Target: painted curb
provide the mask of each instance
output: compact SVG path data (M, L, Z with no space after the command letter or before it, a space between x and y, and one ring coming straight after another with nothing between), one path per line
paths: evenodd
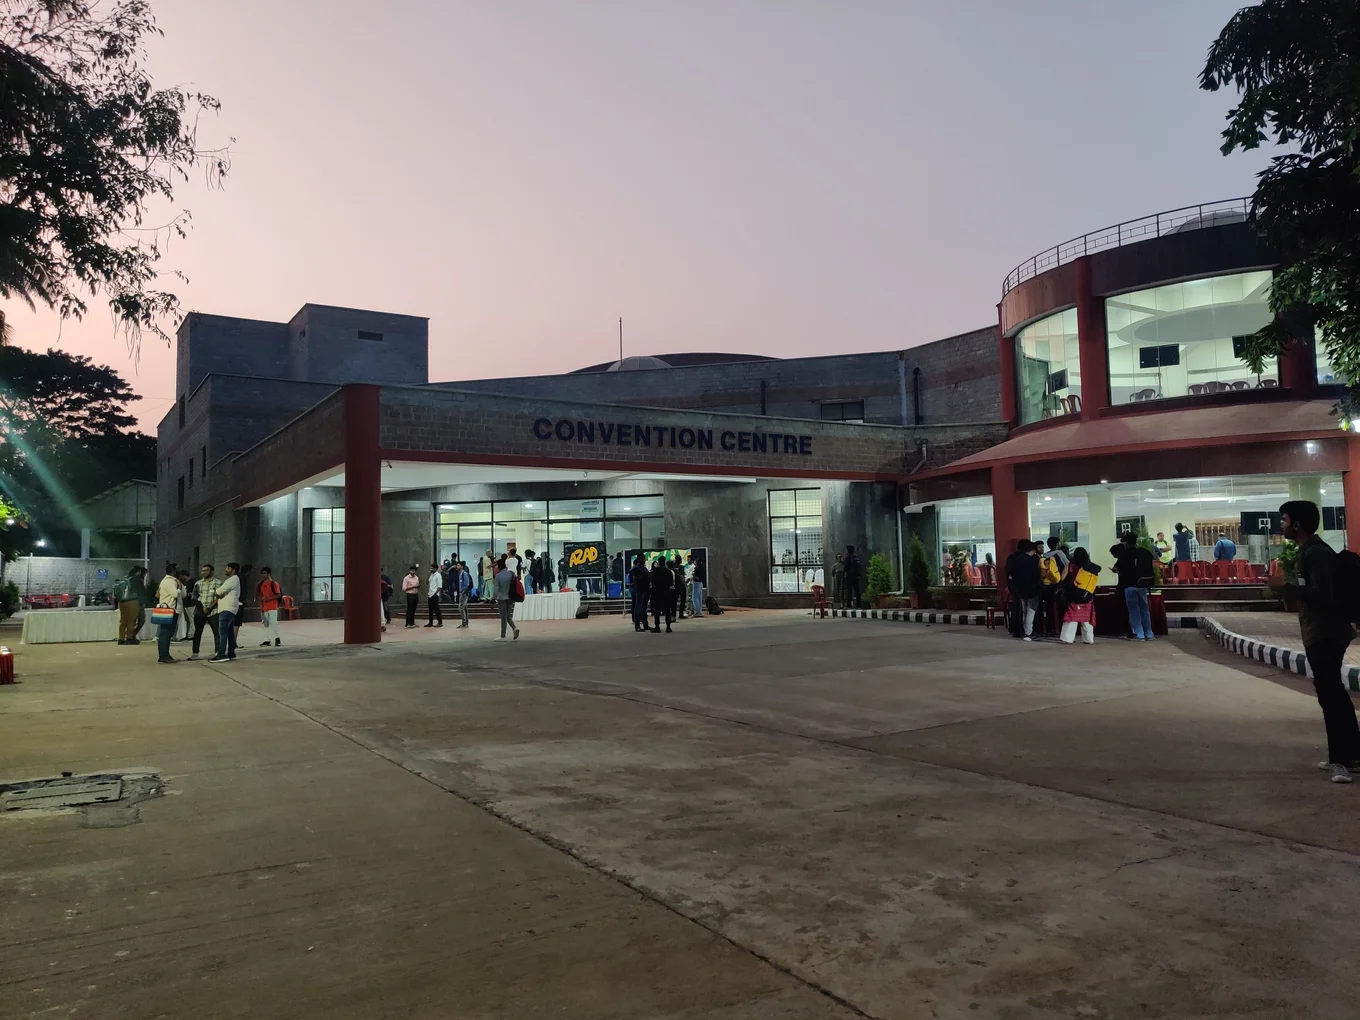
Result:
M832 617L855 619L877 619L901 622L986 626L986 614L961 611L946 612L942 611L859 609L861 610L830 609L828 614Z
M986 614L962 611L880 610L857 610L829 609L828 616L835 618L862 619L877 619L904 622L982 626L986 626ZM1168 628L1194 628L1200 625L1201 618L1194 616L1168 616ZM996 621L998 629L1005 630L1004 620L999 614Z
M1224 627L1211 617L1203 617L1199 627L1205 635L1227 650L1258 662L1276 667L1286 672L1311 678L1312 674L1305 653L1237 634ZM1349 689L1353 692L1360 692L1360 666L1352 666L1343 670Z

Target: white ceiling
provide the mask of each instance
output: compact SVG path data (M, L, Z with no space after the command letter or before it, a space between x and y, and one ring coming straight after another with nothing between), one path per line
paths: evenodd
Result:
M381 487L384 493L466 484L579 481L599 481L613 479L712 481L732 483L752 483L755 477L644 472L512 467L508 466L389 461L383 461ZM301 481L293 487L270 494L247 505L259 505L306 487L344 487L346 475L342 469Z

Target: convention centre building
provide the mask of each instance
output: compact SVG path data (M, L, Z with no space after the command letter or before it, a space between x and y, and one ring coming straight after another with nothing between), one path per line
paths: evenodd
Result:
M1322 504L1328 539L1360 547L1360 535L1348 534L1344 496L1360 499L1360 473L1351 470L1356 444L1329 414L1338 386L1310 336L1258 375L1240 359L1242 339L1266 322L1273 260L1246 223L1246 202L1238 200L1165 213L1096 232L1033 257L1006 277L997 324L903 350L789 359L727 353L633 357L557 375L430 383L426 318L310 304L284 323L190 313L177 334L177 403L159 424L156 561L269 564L304 616L344 616L347 642L379 640L378 577L446 559L533 549L560 563L567 548L589 543L608 558L638 550L705 549L710 593L732 605L797 605L826 580L838 549L886 556L900 585L907 534L918 533L939 556L959 544L979 563L1023 537L1056 535L1101 550L1127 527L1169 532L1178 521L1195 530L1202 547L1224 531L1236 538L1243 563L1267 561L1278 538L1277 507L1293 495Z

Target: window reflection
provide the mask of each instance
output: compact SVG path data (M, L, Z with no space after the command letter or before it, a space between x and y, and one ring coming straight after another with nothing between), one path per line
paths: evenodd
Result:
M1016 337L1018 374L1020 386L1018 407L1022 424L1062 415L1077 413L1081 410L1079 353L1076 309L1070 309L1041 319L1020 330Z
M1119 295L1106 300L1106 321L1111 397L1114 404L1278 386L1277 360L1268 358L1261 373L1252 373L1241 357L1245 340L1272 320L1269 305L1270 272L1262 271L1187 281Z

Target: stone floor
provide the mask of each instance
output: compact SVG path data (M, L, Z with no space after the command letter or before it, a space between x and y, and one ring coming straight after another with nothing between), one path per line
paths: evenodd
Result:
M140 824L97 828L77 812L0 815L0 1016L269 1017L879 1017L1352 1019L1360 1013L1360 964L1348 947L1360 903L1360 787L1333 787L1313 769L1323 742L1316 706L1298 687L1236 668L1194 632L1148 645L1023 645L995 632L777 614L731 614L678 626L675 635L637 635L617 618L527 627L521 642L492 643L490 626L377 648L291 647L224 664L155 665L147 648L44 646L20 652L21 685L0 689L0 781L145 766L161 772L169 794L141 805Z
M1246 612L1240 613L1212 613L1213 619L1232 632L1251 639L1263 641L1293 650L1302 651L1298 615L1281 612ZM1347 650L1345 661L1351 665L1360 665L1360 644L1354 644Z

